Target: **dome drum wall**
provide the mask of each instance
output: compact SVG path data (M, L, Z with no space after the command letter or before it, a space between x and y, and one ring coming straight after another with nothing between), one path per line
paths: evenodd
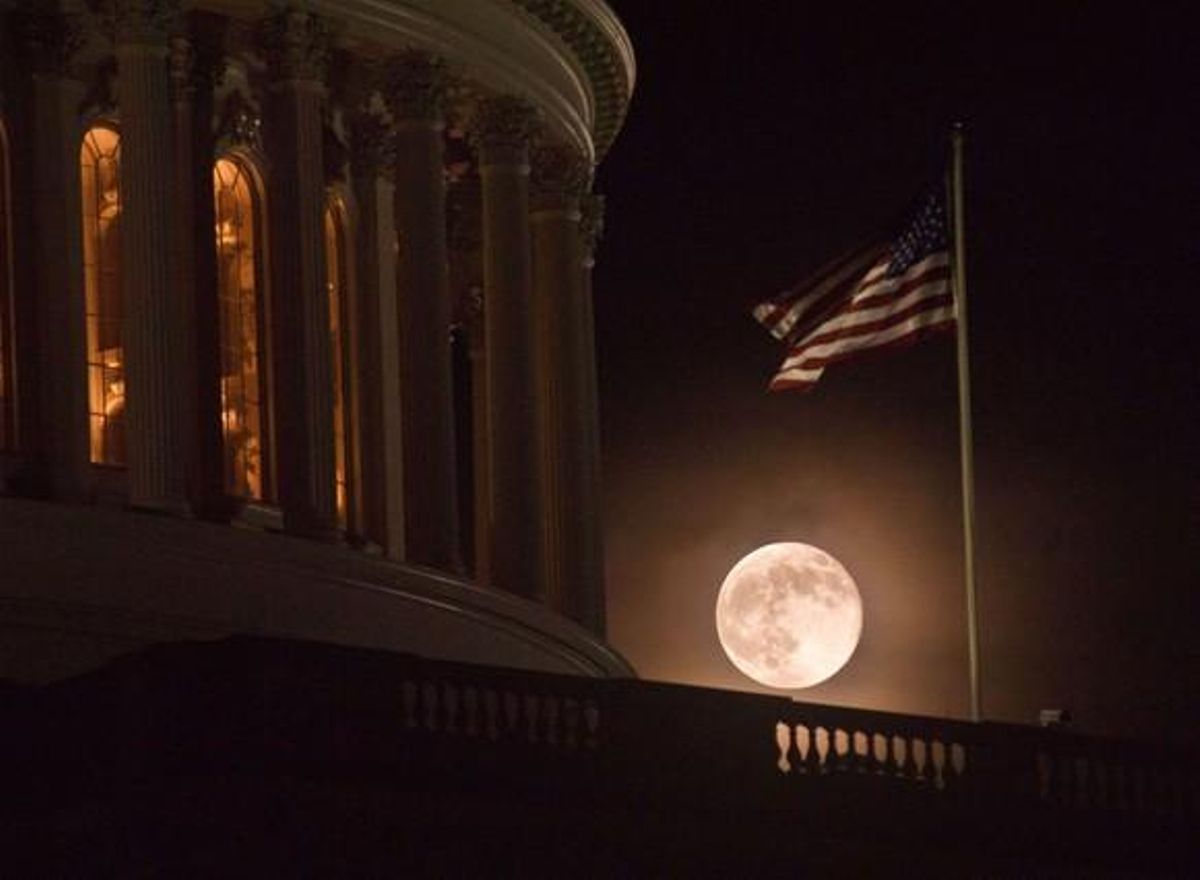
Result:
M11 182L2 225L16 246L3 250L12 308L0 315L5 447L0 492L61 502L46 507L1 497L3 539L24 549L0 570L0 626L14 634L3 675L29 679L70 672L152 641L246 631L371 645L453 659L598 675L631 672L604 644L589 242L578 211L547 213L544 156L564 157L581 171L570 198L590 205L591 171L621 125L634 79L633 54L620 23L600 0L316 0L288 5L241 0L69 0L37 15L0 3L0 37L23 61L0 63L0 115ZM111 300L117 367L89 355L86 269L98 250L96 224L82 223L81 139L99 120L111 133L121 192L111 220L120 233ZM96 415L89 362L120 373L120 439L98 459L89 425ZM245 191L233 215L212 175L221 162L242 174ZM448 186L477 193L447 215ZM476 585L464 580L463 534L476 546L467 556ZM463 249L454 228L476 228L476 246ZM138 507L167 515L163 523L113 508ZM337 230L330 236L327 212L336 201Z

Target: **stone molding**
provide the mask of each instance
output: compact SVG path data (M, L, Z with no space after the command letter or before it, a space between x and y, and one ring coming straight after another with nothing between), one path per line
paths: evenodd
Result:
M444 61L426 53L413 50L398 54L389 60L383 72L382 92L394 118L398 123L413 122L423 122L442 125L450 83L449 73Z
M260 24L258 41L274 80L323 82L329 55L329 30L323 18L294 8L289 8L263 20Z

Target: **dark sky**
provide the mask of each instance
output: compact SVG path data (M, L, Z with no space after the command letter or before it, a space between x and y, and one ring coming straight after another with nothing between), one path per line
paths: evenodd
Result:
M1194 51L1181 7L1147 3L1118 16L1088 4L1014 4L998 14L979 4L887 4L612 0L638 52L638 83L628 122L599 174L609 213L596 276L611 640L647 678L759 691L723 658L711 618L720 581L741 555L770 540L800 540L832 551L856 577L866 605L863 641L844 672L798 699L964 717L967 705L954 344L948 335L899 352L831 368L812 394L767 394L764 386L784 352L747 314L749 305L790 285L897 214L940 170L949 122L967 124L967 235L976 444L978 540L985 716L1027 722L1043 707L1069 707L1084 731L1197 740L1200 625L1200 431L1197 427L1198 134Z

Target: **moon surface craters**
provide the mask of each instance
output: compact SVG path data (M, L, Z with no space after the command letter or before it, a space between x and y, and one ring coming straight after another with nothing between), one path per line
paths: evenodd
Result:
M716 611L718 635L729 658L744 674L768 686L790 689L812 686L834 674L851 657L861 632L862 610L857 588L846 570L826 552L801 543L768 544L745 557L734 566L721 587Z

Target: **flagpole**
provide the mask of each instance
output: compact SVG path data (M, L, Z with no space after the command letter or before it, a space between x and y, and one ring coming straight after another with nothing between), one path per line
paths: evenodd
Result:
M950 180L950 192L954 246L953 279L957 316L957 364L958 380L965 581L971 720L977 722L982 720L977 602L975 581L974 546L975 506L968 339L968 314L965 272L965 251L963 181L963 126L956 122L951 131L952 157Z

